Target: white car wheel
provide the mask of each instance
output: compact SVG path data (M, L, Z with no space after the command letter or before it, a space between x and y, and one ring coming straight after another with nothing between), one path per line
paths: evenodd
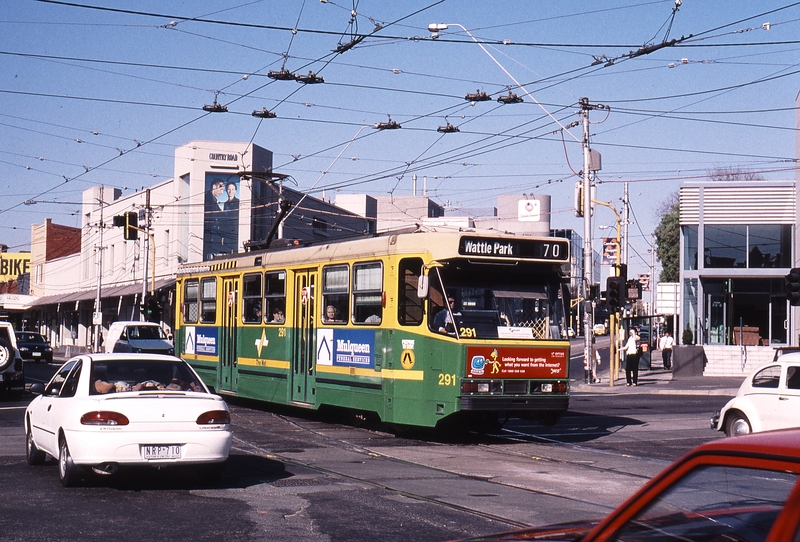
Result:
M74 487L80 482L82 475L81 468L74 464L69 451L65 437L60 440L59 453L59 477L63 486L66 487Z
M33 439L31 430L28 429L26 437L26 459L28 464L32 466L44 463L46 456L45 452L38 449Z
M752 432L752 430L748 420L744 414L736 413L729 416L726 423L725 430L726 435L731 436L738 436L748 434Z

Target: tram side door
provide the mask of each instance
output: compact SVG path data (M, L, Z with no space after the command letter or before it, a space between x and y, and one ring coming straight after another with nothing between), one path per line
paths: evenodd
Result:
M292 371L292 401L310 404L315 403L314 375L316 370L315 309L315 296L317 280L317 270L301 270L294 272L294 287L295 291L293 316Z
M220 387L222 391L237 392L238 374L237 330L239 319L238 295L239 285L239 279L235 277L222 279L223 297L222 318L220 330L219 345L219 355L221 372L220 379Z

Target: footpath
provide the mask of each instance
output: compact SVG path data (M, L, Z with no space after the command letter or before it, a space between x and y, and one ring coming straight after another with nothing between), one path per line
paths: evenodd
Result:
M597 373L601 382L587 384L584 379L571 382L571 393L577 393L648 394L685 395L712 395L735 396L741 384L747 375L737 377L675 376L671 370L664 369L660 351L651 351L651 370L639 370L638 385L630 387L626 386L624 366L620 367L619 376L611 387L609 377L609 365L606 358L601 364Z

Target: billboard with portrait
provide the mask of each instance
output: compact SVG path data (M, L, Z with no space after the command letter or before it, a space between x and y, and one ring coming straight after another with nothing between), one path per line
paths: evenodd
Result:
M235 253L238 249L239 199L240 179L238 175L225 175L217 173L208 172L205 179L204 214L204 232L203 247L204 259L211 259L214 255Z

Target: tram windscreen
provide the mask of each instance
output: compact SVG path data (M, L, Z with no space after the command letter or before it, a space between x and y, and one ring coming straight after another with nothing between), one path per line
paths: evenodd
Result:
M557 339L567 337L562 284L557 276L538 276L525 273L494 273L489 277L483 273L442 270L432 274L431 288L445 291L446 296L440 293L439 298L453 300L449 308L435 303L436 294L432 292L431 299L430 321L432 330L466 338ZM446 319L456 324L442 328L440 324ZM436 315L439 311L450 311L450 319L445 312L437 320Z

